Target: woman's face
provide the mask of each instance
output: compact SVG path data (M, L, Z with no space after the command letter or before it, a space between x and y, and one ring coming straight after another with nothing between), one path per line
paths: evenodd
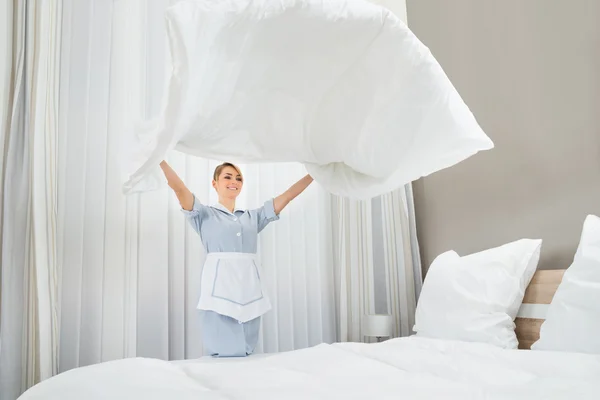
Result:
M226 166L220 173L217 179L217 181L213 181L213 186L216 190L219 196L225 198L234 199L238 196L242 189L243 184L243 180L241 176L234 167Z

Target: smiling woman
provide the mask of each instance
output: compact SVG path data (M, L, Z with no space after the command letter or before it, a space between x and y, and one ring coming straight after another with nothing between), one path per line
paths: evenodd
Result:
M266 201L262 207L251 210L237 209L235 203L243 187L243 177L240 169L232 163L223 163L215 168L212 184L219 197L218 205L210 206L202 205L175 172L166 162L162 161L160 165L170 186L176 194L183 212L191 225L200 236L207 252L207 256L202 272L200 299L197 308L202 310L204 347L206 353L213 356L239 357L252 354L258 341L261 316L271 309L271 303L261 280L262 272L256 256L259 233L271 222L279 219L279 214L288 203L305 190L312 181L310 176L304 177L277 198Z
M216 167L213 176L212 186L217 192L219 196L219 203L223 204L230 212L233 212L235 207L235 201L242 189L243 183L243 179L241 171L237 166L229 162L225 162Z

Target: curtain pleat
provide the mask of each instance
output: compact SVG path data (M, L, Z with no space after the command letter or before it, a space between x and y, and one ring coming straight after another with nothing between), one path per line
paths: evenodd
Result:
M119 133L125 130L129 108L126 94L127 84L131 79L126 68L127 55L129 51L127 38L126 19L121 12L127 2L111 2L110 14L104 13L105 18L110 18L108 25L110 29L106 44L108 48L104 54L108 59L109 74L104 76L107 81L106 86L108 93L104 107L107 120L104 125L107 133L102 135L106 144L104 193L103 252L102 298L101 355L101 360L112 360L120 358L126 354L126 338L127 326L124 319L127 313L127 303L126 296L117 295L124 292L124 285L130 264L125 262L129 258L128 235L128 228L132 223L129 203L121 199L119 185L120 181L119 156L122 147ZM65 83L68 84L69 77L65 77Z
M30 246L32 275L36 285L33 289L33 301L37 307L37 319L34 329L38 335L38 344L39 366L36 370L36 381L49 378L58 372L57 352L58 348L58 269L56 249L56 215L57 205L56 158L58 127L58 87L60 64L60 51L61 1L47 1L40 4L35 3L28 11L30 20L37 23L28 25L28 45L32 52L32 86L29 92L32 96L30 104L31 112L29 137L32 154L33 181L31 202L32 206L32 235Z

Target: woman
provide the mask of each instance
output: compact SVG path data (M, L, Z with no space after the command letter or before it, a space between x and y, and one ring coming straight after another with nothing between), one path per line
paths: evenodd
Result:
M257 247L257 236L270 222L278 220L280 213L288 203L304 191L313 180L310 174L304 177L279 196L265 202L262 207L252 210L243 210L236 207L235 202L241 191L244 183L242 173L238 167L230 163L224 163L215 168L212 184L218 194L219 202L213 206L202 205L167 163L163 161L160 165L170 186L176 194L183 212L194 229L200 236L207 253L207 257L202 272L200 299L197 308L203 311L203 335L205 352L213 356L226 357L240 357L252 354L258 340L261 316L270 309L271 305L260 278L260 266L256 257Z

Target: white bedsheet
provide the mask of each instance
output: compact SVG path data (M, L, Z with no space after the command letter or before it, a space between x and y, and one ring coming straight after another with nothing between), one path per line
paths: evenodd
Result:
M173 149L205 158L243 163L268 162L301 162L320 185L333 194L366 199L391 191L421 177L452 166L493 145L429 49L395 16L385 9L365 1L351 0L192 0L178 1L166 10L167 30L173 66L161 113L132 136L123 189L127 194L156 189L164 180L158 163Z
M374 344L349 343L319 346L272 356L222 362L198 362L175 364L163 361L139 358L111 362L69 371L46 381L31 389L22 396L22 400L51 399L196 399L250 399L257 400L278 399L494 399L598 399L600 394L600 357L584 354L501 349L487 344L448 341L410 337Z

